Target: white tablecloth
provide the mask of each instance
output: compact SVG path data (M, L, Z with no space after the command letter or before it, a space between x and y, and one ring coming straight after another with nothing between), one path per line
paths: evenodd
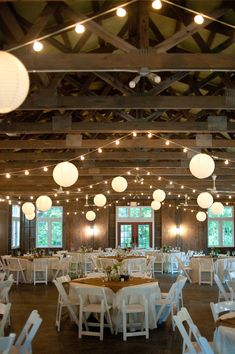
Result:
M231 354L235 353L235 328L233 328L222 326L218 326L220 327L217 327L214 333L214 346L215 354Z
M34 260L20 259L20 263L22 264L22 267L26 269L25 271L26 281L27 283L31 283L33 280L33 264ZM46 258L38 258L44 262L46 262L48 267L48 281L52 281L53 276L52 267L53 269L53 264L58 261L58 257L50 257ZM37 277L39 276L38 274Z
M231 269L235 270L235 257L226 257L224 258L218 258L215 262L215 272L223 283L224 283L227 278L226 270L227 271Z
M140 285L127 287L133 289L133 300L134 302L135 290L136 287L141 288L144 296L148 300L149 328L152 329L156 328L156 311L155 302L161 298L160 289L157 282L152 283L148 283ZM104 287L107 299L108 304L112 305L112 318L115 326L119 327L120 321L117 317L118 308L119 310L122 305L123 296L122 295L122 289L121 289L115 293L109 288ZM80 283L76 283L70 282L70 289L69 296L73 298L77 298L76 291L76 287L91 287L91 285L84 284Z

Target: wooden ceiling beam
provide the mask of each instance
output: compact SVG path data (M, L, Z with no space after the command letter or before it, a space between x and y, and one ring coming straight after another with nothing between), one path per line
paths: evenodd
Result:
M70 110L111 110L134 109L140 110L145 109L185 109L185 110L194 108L197 109L213 109L211 110L224 109L235 110L234 100L229 99L225 96L148 96L73 96L47 96L44 94L40 94L27 98L25 102L17 109L19 110L48 110L46 109L55 110L63 109Z
M188 133L189 131L192 133L220 133L224 132L231 133L235 133L235 122L228 122L226 126L222 127L218 123L218 127L214 126L209 126L207 122L196 121L194 122L174 122L168 121L156 122L136 121L122 122L112 122L108 123L92 122L73 122L69 128L69 126L63 130L63 133L71 133L75 134L85 133L89 133L93 134L102 133L110 134L115 133L117 134L122 133L126 134L134 132L139 133ZM58 124L54 126L52 122L32 123L23 122L17 123L12 124L0 123L0 130L1 134L54 134L61 133L61 128ZM61 115L61 122L66 118ZM216 116L214 118L215 123L216 123Z
M227 54L196 53L192 54L170 53L162 53L158 54L154 49L142 51L131 51L125 54L115 53L60 53L60 55L48 54L39 55L31 52L25 54L25 52L20 53L16 53L17 57L23 62L29 72L63 72L108 71L123 71L138 72L142 68L147 68L151 71L210 71L235 71L235 55Z
M105 147L109 149L136 148L154 149L158 148L171 149L181 149L182 147L198 149L201 148L203 149L208 148L216 149L229 148L235 148L235 140L219 139L212 139L212 145L209 141L208 144L201 143L202 145L197 144L196 139L170 139L171 143L168 145L166 145L164 140L160 139L134 138L136 139L122 139L119 145L115 145L115 140L101 139L88 139L84 140L76 146L75 146L74 142L70 143L70 142L62 139L58 140L40 140L42 139L34 140L0 140L0 150L17 149L22 149L26 150L31 149L39 150L48 149L97 149L102 146L105 150Z

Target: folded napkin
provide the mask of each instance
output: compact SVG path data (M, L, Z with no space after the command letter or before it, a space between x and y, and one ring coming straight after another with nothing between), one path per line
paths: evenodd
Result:
M227 313L223 315L218 318L215 325L216 325L216 327L220 326L224 326L232 328L235 328L235 312L229 312L231 313Z

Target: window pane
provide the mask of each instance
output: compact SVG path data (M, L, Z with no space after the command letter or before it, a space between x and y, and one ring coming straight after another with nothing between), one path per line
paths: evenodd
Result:
M145 249L150 247L150 225L138 225L138 246L139 248L143 248Z
M44 221L38 221L37 224L37 247L48 247L48 222Z
M128 217L128 208L124 208L120 207L119 209L118 207L118 216L119 218L123 218Z
M12 216L15 217L20 217L20 207L17 205L12 205Z
M211 247L215 247L219 246L219 222L217 221L208 220L208 246Z
M142 207L141 210L141 217L146 218L151 218L152 216L152 208L150 207Z
M37 218L62 218L63 212L63 208L61 207L52 207L51 209L45 212L40 212L40 210L37 214Z
M132 245L132 225L125 224L127 225L121 225L120 228L120 238L121 244L120 244L122 248L131 247Z
M223 246L225 247L229 247L233 246L233 223L230 221L223 221L222 226L222 238Z
M137 207L138 208L133 207L131 208L130 209L130 218L140 218L140 211L141 209Z
M54 247L62 247L62 223L59 221L55 221L51 223L52 229L51 245Z
M208 217L211 218L232 218L233 216L233 208L231 207L224 207L224 210L222 214L213 214L210 208L208 210Z

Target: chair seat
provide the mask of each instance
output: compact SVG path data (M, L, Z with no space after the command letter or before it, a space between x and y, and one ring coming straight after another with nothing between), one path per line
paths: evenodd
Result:
M89 312L98 313L102 312L101 304L89 304L83 307L83 312ZM111 306L108 306L109 311L111 308Z
M144 310L144 306L143 306L140 304L129 304L127 305L126 306L126 312L129 313L138 313L146 311Z

